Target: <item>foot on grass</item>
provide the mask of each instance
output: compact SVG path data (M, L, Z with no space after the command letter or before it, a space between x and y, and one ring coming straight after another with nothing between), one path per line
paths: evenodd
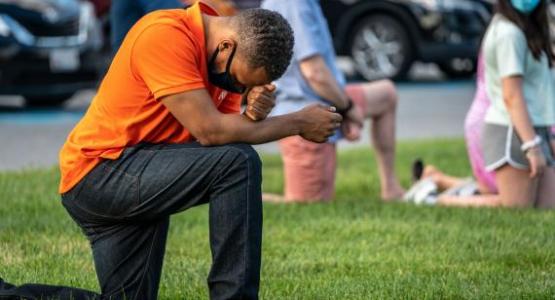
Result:
M285 203L285 197L281 195L277 194L267 193L263 193L262 196L262 201L272 203Z
M386 189L382 189L381 196L382 200L386 202L389 202L402 199L402 198L406 191L399 185L401 184L397 184L392 187Z

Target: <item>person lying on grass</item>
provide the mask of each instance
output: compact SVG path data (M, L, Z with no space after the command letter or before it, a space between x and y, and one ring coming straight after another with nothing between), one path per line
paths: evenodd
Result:
M261 163L258 155L250 145L272 141L295 134L314 142L324 142L341 124L342 117L332 107L310 106L296 113L266 118L274 104L273 87L270 83L280 77L289 65L294 41L291 27L279 14L261 9L247 10L233 17L219 17L213 9L199 2L187 9L160 10L143 17L127 34L86 114L71 132L60 153L61 182L59 189L64 207L89 239L101 289L100 294L75 288L38 285L15 286L0 281L0 296L10 295L14 298L131 299L156 299L171 215L200 204L209 203L210 244L213 262L208 278L210 299L257 299L259 288L262 228ZM242 96L247 98L249 117L239 113Z
M485 79L485 63L482 50L478 56L476 80L476 92L472 103L466 115L464 127L465 140L469 162L472 168L473 178L460 178L446 174L433 165L424 165L423 161L419 159L414 162L412 168L412 173L414 184L403 197L405 201L420 203L435 204L450 206L499 206L497 201L488 201L492 197L467 197L477 195L492 195L498 193L495 181L495 173L491 171L486 171L481 144L481 134L486 113L491 104L487 94Z

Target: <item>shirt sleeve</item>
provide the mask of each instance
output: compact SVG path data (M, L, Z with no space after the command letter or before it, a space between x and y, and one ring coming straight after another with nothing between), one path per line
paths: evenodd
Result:
M177 28L169 24L154 24L143 31L137 38L133 46L131 54L131 68L136 76L140 78L146 85L156 99L190 90L205 88L203 77L200 70L200 50L196 49L195 45L191 38L185 33Z
M498 68L500 77L503 78L513 76L523 75L525 70L525 61L527 53L527 44L526 39L521 32L520 32L515 28L507 28L498 35L496 43L496 55Z
M321 42L325 40L325 37L322 31L328 28L321 28L319 19L320 7L310 7L305 0L300 2L289 6L287 14L289 15L287 18L294 32L294 37L295 41L294 46L295 59L301 61L305 59L318 54L323 55L320 45Z

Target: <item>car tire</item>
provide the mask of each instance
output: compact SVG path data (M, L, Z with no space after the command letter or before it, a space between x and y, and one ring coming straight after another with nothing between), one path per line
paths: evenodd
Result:
M403 25L393 17L383 14L374 14L363 18L355 25L349 39L349 44L348 52L354 63L356 71L365 79L371 81L385 78L398 79L405 77L411 66L414 59L414 55L408 33Z
M472 77L476 71L476 64L477 64L476 60L470 59L454 59L448 62L438 63L438 66L445 75L450 78L455 79L460 79Z
M63 93L65 94L47 95L39 95L41 96L35 95L31 96L27 95L24 96L26 105L32 107L43 107L56 106L60 106L74 95L74 93Z

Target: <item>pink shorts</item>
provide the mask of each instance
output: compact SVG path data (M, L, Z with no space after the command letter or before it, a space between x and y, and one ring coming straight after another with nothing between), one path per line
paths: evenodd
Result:
M334 196L335 173L336 167L336 148L335 144L327 143L318 144L306 140L299 136L292 136L287 138L280 140L279 144L283 159L284 169L285 190L284 194L286 201L298 201L305 202L326 201L331 200Z
M336 154L336 145L331 143L325 143L319 144L308 141L299 136L293 136L280 140L279 144L283 160L284 170L285 190L284 194L286 201L305 202L330 201L334 196L335 190ZM353 101L354 105L358 106L366 115L367 107L364 91L361 85L354 84L346 86L346 92Z

